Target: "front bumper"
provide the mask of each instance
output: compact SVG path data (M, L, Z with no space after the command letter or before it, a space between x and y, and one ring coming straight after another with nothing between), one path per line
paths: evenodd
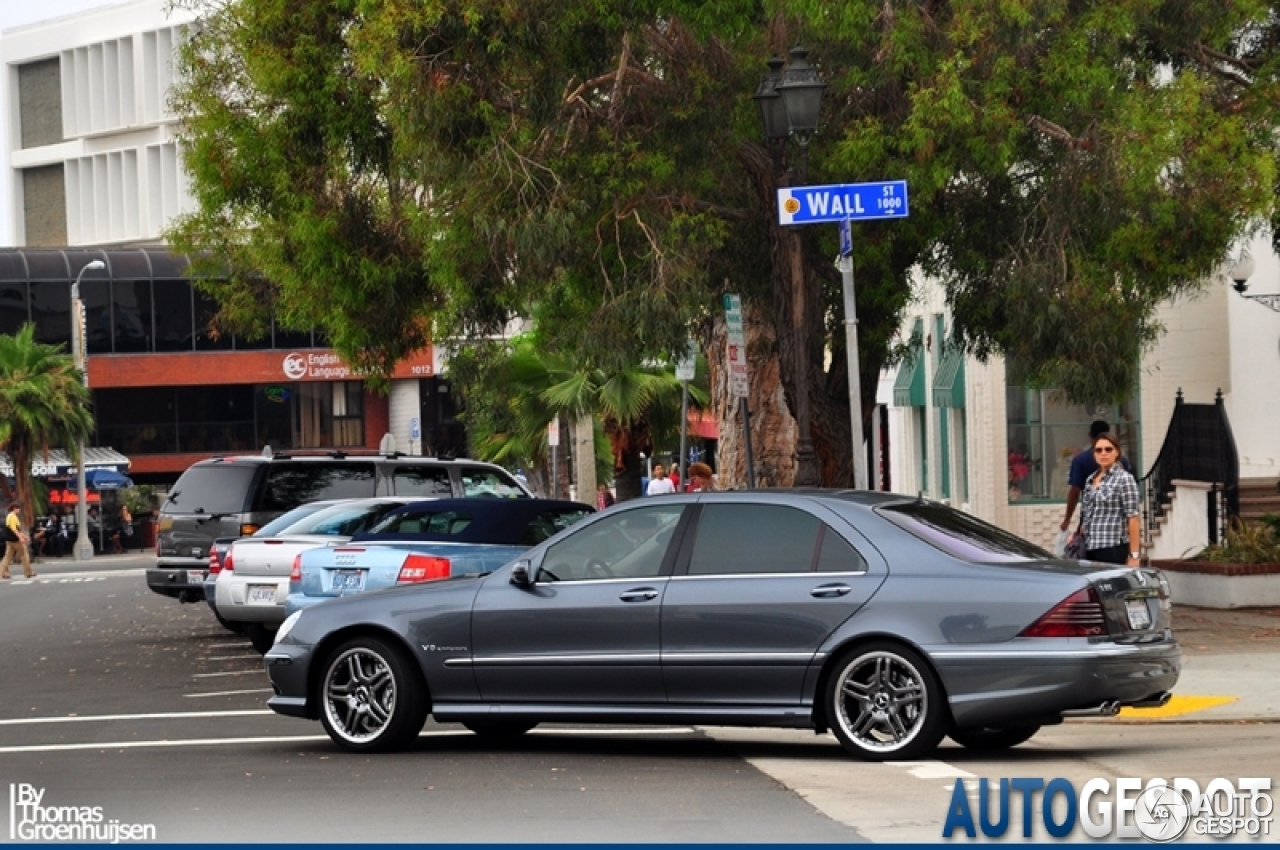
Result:
M1056 720L1063 712L1091 708L1110 701L1129 706L1174 689L1182 669L1180 646L1174 640L1145 644L1128 644L1055 641L1053 646L1037 646L1039 639L1014 640L1009 646L967 649L951 646L930 652L948 695L952 715L957 725L998 727Z
M312 656L311 647L283 642L277 644L264 655L264 663L275 693L267 702L268 707L282 715L307 719L317 719L319 714L308 705L308 671Z

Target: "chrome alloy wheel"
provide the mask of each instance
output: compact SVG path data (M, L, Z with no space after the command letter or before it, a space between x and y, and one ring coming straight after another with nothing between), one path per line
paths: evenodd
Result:
M836 722L851 744L867 754L893 754L907 747L918 737L928 718L930 693L927 680L915 664L896 652L880 650L860 654L841 670L832 692Z
M347 649L336 656L327 670L324 681L324 710L332 732L351 744L362 744L376 740L386 731L395 712L397 694L396 679L387 659L370 648L358 646Z

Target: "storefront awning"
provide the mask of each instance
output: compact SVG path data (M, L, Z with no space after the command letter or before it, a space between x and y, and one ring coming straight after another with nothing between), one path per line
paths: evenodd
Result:
M959 348L948 344L945 348L933 382L933 403L935 407L965 408L965 355Z
M50 449L48 453L36 452L32 460L32 476L40 478L68 478L76 474L77 468L69 453L62 449ZM85 469L108 469L124 474L129 472L130 459L109 447L85 447ZM8 477L13 476L13 467L11 459L6 455L0 455L0 473Z
M923 363L923 358L918 351L913 350L912 355L900 365L893 389L893 401L895 407L925 407L925 379Z

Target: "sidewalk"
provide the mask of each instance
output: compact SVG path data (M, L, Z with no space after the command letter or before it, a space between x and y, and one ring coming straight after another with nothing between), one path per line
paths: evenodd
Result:
M1280 722L1280 607L1223 610L1174 605L1173 630L1183 649L1184 669L1169 706L1152 710L1123 710L1121 719L1137 722Z

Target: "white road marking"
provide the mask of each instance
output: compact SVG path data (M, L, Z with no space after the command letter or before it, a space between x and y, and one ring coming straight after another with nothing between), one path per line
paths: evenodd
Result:
M184 698L200 698L259 693L272 693L272 688L264 688L262 689L251 689L189 694L184 694Z
M256 655L247 655L211 656L206 657L205 661L243 660L260 660L262 656Z
M958 778L965 779L978 779L976 775L941 761L887 761L883 763L890 766L907 768L909 773L914 777L925 780Z
M60 580L81 579L98 579L124 577L134 577L145 576L146 569L123 569L119 570L103 570L57 573L38 573L35 578L29 579L14 578L14 583L18 584L25 583L52 583Z
M244 675L265 674L265 669L256 669L254 670L217 672L211 673L192 674L192 678L202 678Z
M181 712L99 715L79 715L8 719L0 720L0 725L24 725L49 723L97 722L169 719L179 719L270 715L275 713L268 709L248 710L200 711Z

